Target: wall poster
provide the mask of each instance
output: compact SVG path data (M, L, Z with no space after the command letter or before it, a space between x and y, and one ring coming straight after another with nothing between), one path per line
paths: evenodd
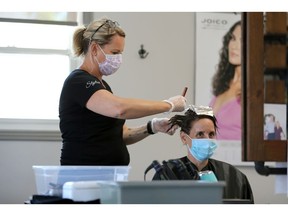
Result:
M211 106L217 119L218 127L217 139L219 144L213 158L225 161L234 165L251 165L251 162L242 162L241 155L241 13L202 13L198 12L196 15L196 60L195 93L195 104L207 106Z

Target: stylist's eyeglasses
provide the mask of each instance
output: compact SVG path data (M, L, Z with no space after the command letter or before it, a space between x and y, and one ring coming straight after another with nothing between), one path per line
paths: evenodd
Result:
M108 33L110 33L111 28L112 30L116 30L114 29L119 26L119 23L117 21L107 20L97 28L92 35L90 39L91 41L94 36L99 30L100 29L105 25L107 25L108 29Z

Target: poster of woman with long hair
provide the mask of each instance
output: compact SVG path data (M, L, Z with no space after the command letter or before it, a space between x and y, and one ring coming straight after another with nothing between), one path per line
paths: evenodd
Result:
M215 157L233 164L243 164L241 158L241 95L241 17L240 13L234 13L197 13L196 18L196 71L195 94L195 104L200 105L208 105L212 107L217 120L218 126L217 137L219 145Z

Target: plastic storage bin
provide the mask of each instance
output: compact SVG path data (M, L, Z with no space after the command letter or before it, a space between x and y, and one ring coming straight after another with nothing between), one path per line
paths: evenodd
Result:
M37 194L44 195L58 196L61 197L62 195L62 189L65 182L88 181L128 181L128 177L130 169L130 166L33 166L33 168L35 175Z

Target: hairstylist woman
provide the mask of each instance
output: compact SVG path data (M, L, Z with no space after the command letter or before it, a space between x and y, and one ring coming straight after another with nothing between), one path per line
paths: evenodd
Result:
M110 87L103 77L114 74L121 65L125 41L125 34L117 22L107 19L102 19L91 22L87 28L81 27L74 31L73 44L76 56L83 56L83 61L79 68L72 71L65 81L61 92L59 109L60 125L63 145L61 155L61 165L128 165L130 161L129 153L126 146L127 145L136 143L154 133L161 132L173 135L177 127L170 128L170 124L167 118L154 118L146 124L135 128L130 128L125 125L125 120L139 118L165 112L180 112L184 110L186 105L186 99L182 96L175 96L163 101L159 101L125 98L114 95Z

